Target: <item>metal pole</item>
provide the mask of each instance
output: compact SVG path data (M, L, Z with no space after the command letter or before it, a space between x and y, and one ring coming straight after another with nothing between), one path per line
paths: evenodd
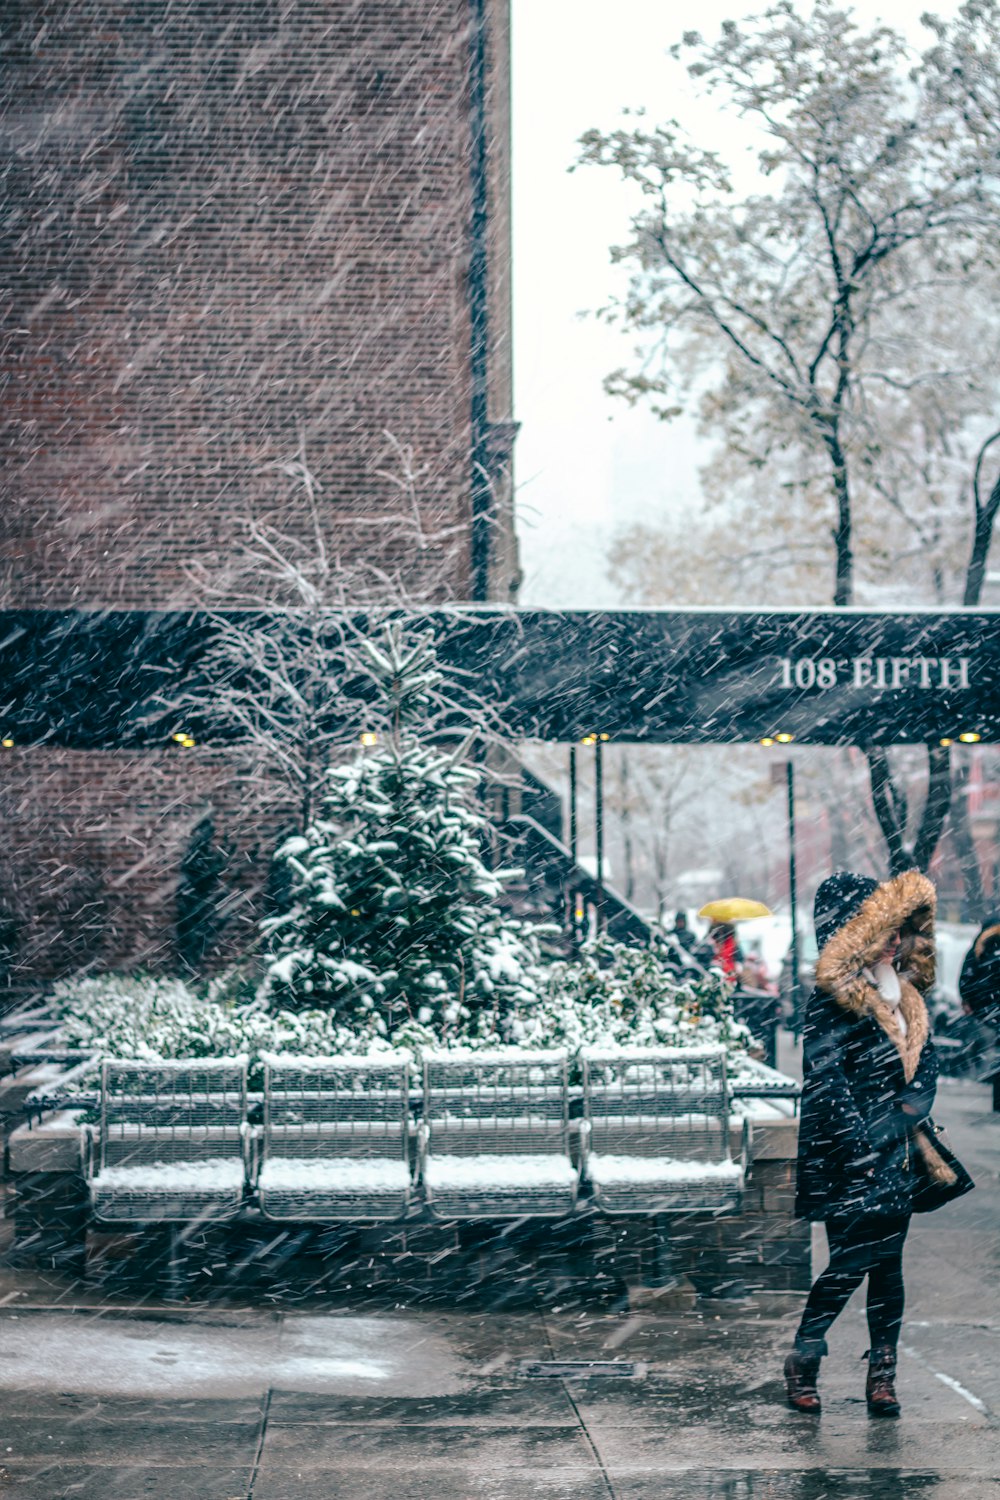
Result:
M576 913L577 901L577 879L575 868L578 863L577 765L577 746L572 744L569 751L569 838L570 854L573 870L568 897L568 918L574 954L579 951L580 928Z
M577 864L578 849L577 844L577 750L575 744L570 746L569 755L569 837L570 853L573 864Z
M603 805L603 742L598 736L595 746L595 809L597 893L596 910L596 925L598 934L603 931L605 916L604 908Z
M800 988L799 943L797 920L797 882L795 836L795 812L794 767L792 761L787 761L786 766L789 847L789 883L791 926L791 950L792 970L791 979L792 1029L797 1038L801 1034L803 1021Z
M624 863L624 894L629 902L634 901L635 889L633 854L629 766L626 748L621 746L619 764L619 784L621 796L621 817Z
M469 63L469 90L471 165L471 211L469 223L469 264L467 274L469 330L469 367L471 379L471 525L472 601L485 602L490 596L492 534L496 523L494 494L491 479L489 428L490 350L489 181L489 120L486 0L470 0Z

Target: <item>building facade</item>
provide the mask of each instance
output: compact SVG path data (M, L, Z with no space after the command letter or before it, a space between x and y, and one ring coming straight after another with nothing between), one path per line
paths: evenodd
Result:
M2 90L4 474L0 516L0 608L171 609L296 600L293 578L318 577L331 604L391 596L421 602L512 600L519 579L511 500L512 410L510 345L508 16L506 0L24 0L2 11ZM178 864L194 830L212 818L229 865L232 938L249 912L269 831L247 813L253 798L217 751L81 752L14 745L0 759L9 859L0 883L0 933L9 971L22 978L85 964L168 962Z

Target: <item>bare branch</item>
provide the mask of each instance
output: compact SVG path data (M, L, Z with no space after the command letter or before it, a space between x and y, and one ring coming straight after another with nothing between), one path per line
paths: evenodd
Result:
M980 481L982 467L987 451L1000 437L1000 429L991 434L981 445L975 463L973 479L973 496L977 516L982 512L984 508L981 502ZM997 489L995 485L988 504L992 501Z

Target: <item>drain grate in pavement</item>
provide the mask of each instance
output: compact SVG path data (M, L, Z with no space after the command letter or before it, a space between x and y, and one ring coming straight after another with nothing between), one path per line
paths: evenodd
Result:
M567 1360L539 1361L521 1361L518 1372L528 1379L553 1378L607 1377L616 1378L644 1378L647 1366L642 1362L623 1360Z

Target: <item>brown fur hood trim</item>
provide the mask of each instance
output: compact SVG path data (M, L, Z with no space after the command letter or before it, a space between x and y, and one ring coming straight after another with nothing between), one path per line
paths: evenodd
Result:
M933 922L937 895L931 882L917 871L908 871L878 886L851 918L827 941L817 961L816 985L852 1015L871 1015L898 1049L908 1082L912 1079L930 1028L922 995L934 980ZM902 993L900 1009L907 1026L906 1038L901 1035L894 1012L861 971L876 961L890 933L899 928L902 938L898 961Z
M1000 924L987 926L978 936L974 944L976 958L981 959L988 944L995 942L1000 936Z
M913 1132L914 1141L924 1161L928 1174L932 1181L942 1186L953 1186L957 1179L956 1173L938 1152L930 1137L922 1126L917 1126Z

